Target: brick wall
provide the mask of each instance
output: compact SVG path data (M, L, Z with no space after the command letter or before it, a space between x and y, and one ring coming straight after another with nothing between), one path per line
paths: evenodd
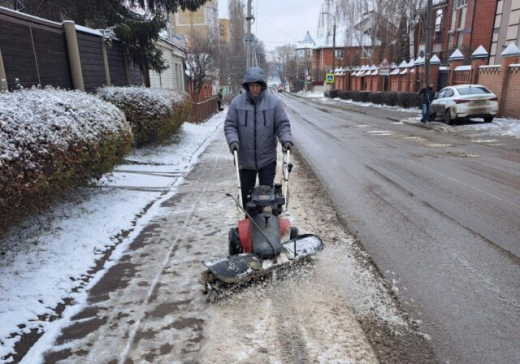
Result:
M520 118L520 66L510 66L506 72L508 73L508 81L506 91L505 93L506 97L504 105L503 114L506 116L517 118Z
M498 67L489 67L479 68L478 83L486 87L492 91L496 96L497 94L498 99L501 99L502 82L501 67L497 66Z
M495 12L497 4L497 0L486 0L484 1L473 1L476 5L474 17L474 21L472 27L470 51L474 52L481 44L486 50L490 51L491 47L491 42L495 17Z
M452 84L454 85L467 84L471 83L470 80L471 71L470 70L464 71L455 71L453 80Z

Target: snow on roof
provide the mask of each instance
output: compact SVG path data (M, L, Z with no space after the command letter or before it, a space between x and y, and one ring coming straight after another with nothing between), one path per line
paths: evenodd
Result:
M474 58L484 58L489 56L489 54L483 46L481 45L472 53L471 57Z
M403 75L408 73L408 69L406 68L398 74Z
M478 68L499 68L502 66L500 65L483 65Z
M315 43L310 34L308 30L304 38L301 43L303 44L307 44L313 46L315 45Z
M520 67L520 64L512 64L508 66L511 68L513 68Z
M372 75L378 75L378 69L374 70L371 74Z
M392 62L390 66L391 70L392 69L398 68L397 64L394 62Z
M376 70L379 68L377 67L374 65L373 64L370 68L370 70Z
M449 67L447 66L440 66L440 68L438 69L443 70L449 70Z
M83 26L79 25L75 25L76 30L79 31L86 33L87 33L98 36L103 37L103 33L99 30L93 29ZM65 20L64 23L66 22Z
M395 69L389 74L392 75L398 75L400 71L398 70L400 69Z
M501 54L502 57L509 57L516 56L520 56L520 50L514 43L510 43L506 48Z
M408 62L407 67L413 67L416 65L414 64L415 62L413 58Z
M399 67L400 68L405 68L409 65L408 64L407 62L403 60L400 64Z
M424 57L420 56L415 60L414 65L422 65L426 62L425 61Z
M449 60L454 60L463 59L464 57L460 50L458 49L456 49L451 55L449 58Z
M370 47L372 44L370 37L366 34L358 30L351 28L337 28L336 33L336 47L359 47L363 46ZM328 32L320 37L318 37L313 41L314 45L304 44L300 45L297 49L308 48L318 49L323 48L331 48L333 45L333 39L332 32Z
M466 71L471 70L471 65L461 65L463 66L459 66L454 69L454 71Z
M434 55L430 60L430 64L440 64L441 62L437 55Z

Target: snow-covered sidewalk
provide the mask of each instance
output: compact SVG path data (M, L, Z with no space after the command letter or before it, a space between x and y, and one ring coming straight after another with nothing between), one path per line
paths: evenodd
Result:
M118 245L122 245L143 228L153 213L154 206L175 193L176 188L182 181L185 174L190 171L224 120L226 112L221 112L202 125L184 123L173 144L160 147L136 150L126 158L128 165L119 165L113 173L105 176L99 183L100 188L84 191L72 201L57 205L49 213L34 217L23 226L11 232L0 247L0 363L12 362L16 344L23 334L45 331L51 321L58 317L64 306L74 298L91 281L93 274L102 267L109 255L113 260Z

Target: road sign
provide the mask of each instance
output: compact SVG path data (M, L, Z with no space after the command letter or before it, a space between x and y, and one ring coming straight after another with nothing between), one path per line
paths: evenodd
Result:
M390 74L390 64L387 60L386 57L381 63L378 68L379 70L379 74L385 76Z
M328 73L326 76L325 82L328 84L333 84L334 82L334 74L332 73Z
M254 47L257 45L257 39L254 34L251 34L250 36L251 46ZM247 47L247 34L244 34L242 41L244 46Z

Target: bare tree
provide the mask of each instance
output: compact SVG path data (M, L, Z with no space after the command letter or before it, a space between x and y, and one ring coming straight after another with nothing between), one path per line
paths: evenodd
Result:
M245 21L244 4L242 0L230 0L228 7L230 19L230 41L228 46L225 50L225 56L228 60L229 66L229 77L231 92L235 95L242 86L243 77L245 73L247 65L246 60L246 50L243 42L243 38L245 34Z
M199 95L200 92L206 81L209 81L215 78L217 74L218 44L217 36L218 32L214 31L203 32L193 29L188 33L187 42L187 54L186 63L188 72L194 83L194 95Z
M272 69L271 71L278 74L282 83L283 83L295 74L295 64L296 46L289 44L276 47L272 55L271 67Z

